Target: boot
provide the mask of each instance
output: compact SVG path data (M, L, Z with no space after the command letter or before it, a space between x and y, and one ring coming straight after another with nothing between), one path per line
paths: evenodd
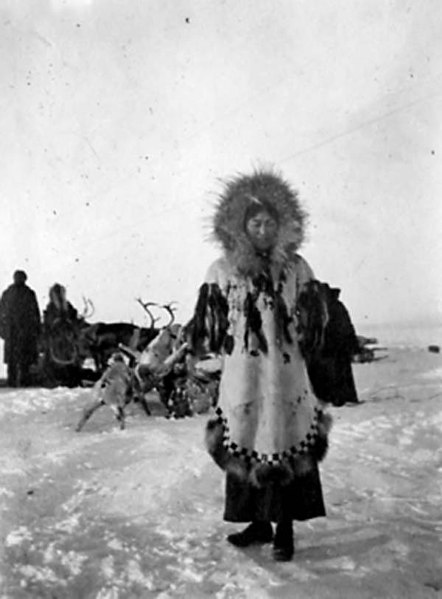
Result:
M246 547L253 544L259 544L270 543L273 538L273 530L270 522L262 522L254 521L241 532L230 534L227 538L228 542L238 547Z
M276 531L273 546L273 556L276 561L290 561L294 554L294 542L292 520L284 520L279 522L276 527Z
M7 366L7 386L10 387L17 387L17 368L15 363L9 363Z

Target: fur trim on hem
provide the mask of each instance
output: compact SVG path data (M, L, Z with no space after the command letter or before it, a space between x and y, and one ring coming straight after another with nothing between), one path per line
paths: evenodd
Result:
M312 470L315 463L321 461L325 458L328 448L328 434L332 425L332 418L330 414L321 413L318 423L318 436L315 444L309 453L280 461L280 463L272 465L260 462L248 464L242 459L233 455L224 446L224 428L222 423L218 418L210 419L207 423L205 435L205 443L208 451L214 461L222 470L235 476L244 482L248 482L256 487L260 487L277 482L282 485L288 485L296 477L304 475Z

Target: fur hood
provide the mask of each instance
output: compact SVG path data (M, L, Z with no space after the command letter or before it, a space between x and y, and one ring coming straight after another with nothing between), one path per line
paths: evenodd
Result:
M270 261L272 265L283 269L288 268L296 261L296 253L304 240L306 220L307 216L298 199L298 194L282 177L271 170L258 170L249 175L239 175L227 181L224 188L218 199L213 220L213 237L222 247L228 260L241 274L254 276L263 270L263 258L257 254L245 231L245 219L248 209L255 203L259 202L270 207L278 215L279 227L277 242L270 255Z

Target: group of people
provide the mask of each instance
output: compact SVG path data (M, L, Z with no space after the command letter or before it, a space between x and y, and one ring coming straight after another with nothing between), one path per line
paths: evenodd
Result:
M63 322L76 322L79 317L77 311L66 298L66 292L65 287L57 283L52 286L49 291L49 301L41 319L39 306L35 291L27 285L27 274L22 270L16 270L13 275L13 281L3 293L0 299L0 336L4 341L4 360L7 371L7 387L25 387L32 383L31 367L39 361L40 354L44 353L44 358L47 362L49 351L47 341L50 337L55 324L63 315Z
M228 543L241 548L254 544L272 543L274 560L291 560L295 551L293 523L326 515L318 464L326 456L331 419L326 405L358 401L349 363L351 354L356 351L356 336L345 308L339 301L339 289L311 284L316 281L311 267L298 252L305 235L306 213L295 190L274 170L257 170L248 175L239 175L228 180L219 196L213 220L213 236L222 248L222 256L211 265L200 291L192 322L191 348L195 353L215 350L224 357L215 415L207 423L206 442L209 453L226 474L224 520L235 523L249 523L245 530L227 535ZM5 359L8 365L8 385L25 384L30 363L35 360L40 329L39 312L35 293L27 287L25 272L16 271L13 285L2 295L0 312L1 334L5 340Z

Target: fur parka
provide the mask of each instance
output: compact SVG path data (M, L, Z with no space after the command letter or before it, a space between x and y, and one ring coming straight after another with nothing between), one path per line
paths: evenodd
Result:
M302 349L302 330L299 314L299 297L315 278L309 266L298 253L305 231L306 214L300 204L297 193L276 172L260 170L250 175L239 176L227 182L218 200L213 221L213 236L223 249L223 256L211 265L202 288L194 317L194 338L204 339L209 348L215 336L224 360L216 416L209 421L206 432L207 448L217 464L229 473L256 486L262 486L275 480L287 485L297 476L309 472L326 453L331 420L314 394L308 376ZM246 233L246 217L251 206L256 204L276 217L278 224L278 236L271 250L265 254L257 252Z

